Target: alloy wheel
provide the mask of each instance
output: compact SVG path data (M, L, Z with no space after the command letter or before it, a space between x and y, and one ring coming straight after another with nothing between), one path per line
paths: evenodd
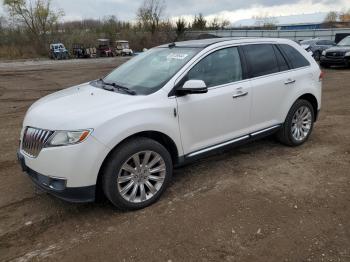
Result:
M127 201L133 203L140 203L148 200L155 196L162 186L164 182L166 173L166 167L165 162L161 155L153 151L142 151L131 156L128 160L124 162L119 172L117 179L118 193Z
M300 142L307 138L310 132L312 125L312 114L310 108L306 106L303 106L296 110L296 111L292 119L292 124L291 131L292 135L295 140Z

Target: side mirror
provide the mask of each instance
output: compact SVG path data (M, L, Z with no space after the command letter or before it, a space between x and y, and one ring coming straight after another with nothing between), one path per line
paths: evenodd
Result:
M200 94L207 93L208 91L208 89L204 81L202 80L187 80L182 87L177 89L176 92L179 95L196 94Z

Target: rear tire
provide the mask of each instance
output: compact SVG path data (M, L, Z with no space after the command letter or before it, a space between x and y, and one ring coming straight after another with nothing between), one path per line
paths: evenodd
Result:
M291 108L281 129L277 134L277 139L282 143L288 146L299 146L306 142L312 132L315 117L315 113L312 104L306 100L300 99L295 102Z
M158 142L148 138L144 138L140 137L124 142L114 150L107 160L103 173L102 182L103 190L106 196L111 202L116 207L123 210L135 210L144 208L152 204L158 200L167 187L171 179L173 170L172 160L170 155L166 148Z

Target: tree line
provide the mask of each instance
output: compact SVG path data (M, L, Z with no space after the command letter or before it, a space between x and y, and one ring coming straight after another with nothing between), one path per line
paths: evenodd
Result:
M104 17L103 19L87 19L76 21L63 21L64 10L54 10L51 0L4 0L3 3L7 16L0 17L0 58L11 58L44 56L48 54L48 47L51 42L62 42L69 48L75 43L83 44L90 47L95 46L97 38L107 38L113 41L122 39L130 41L133 49L140 50L164 43L183 39L185 30L223 29L229 25L228 21L219 17L208 20L201 14L196 15L191 21L187 21L185 18L179 17L175 19L166 18L166 4L165 0L144 0L137 10L133 21L122 21L113 15Z
M339 12L335 11L330 11L326 16L324 20L324 22L328 23L343 22L350 22L350 10L346 10L348 11L343 11Z

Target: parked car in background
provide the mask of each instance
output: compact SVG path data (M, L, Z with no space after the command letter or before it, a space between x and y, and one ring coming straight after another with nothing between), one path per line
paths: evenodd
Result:
M103 192L116 207L133 210L143 208L155 202L165 190L171 179L174 166L180 166L197 159L275 133L280 142L291 147L299 146L306 142L311 134L321 106L322 82L323 75L316 61L303 49L291 40L262 38L217 38L174 43L153 48L131 59L103 78L62 90L41 99L31 106L25 117L21 133L18 157L23 169L38 186L50 193L68 201L79 202L94 201L97 192Z
M335 46L325 50L322 52L320 60L320 65L327 68L333 65L341 65L346 67L350 67L350 36L347 36L342 40Z
M69 54L68 51L62 43L52 43L54 44L50 44L50 50L49 55L50 59L60 60L61 59L67 59L69 58Z
M128 41L124 40L120 40L116 41L116 47L115 52L117 56L132 56L133 54L133 50L130 48L129 43Z
M80 44L76 43L72 45L72 53L73 57L78 58L89 58L96 57L96 48L94 47L86 47L84 44Z
M311 39L309 40L305 40L300 42L300 44L306 51L311 52L312 52L312 56L314 57L316 61L319 61L322 53L325 50L331 47L336 45L334 41L329 40L315 39Z
M114 55L114 50L113 45L110 40L111 39L98 39L97 42L96 56L99 57L113 57Z

